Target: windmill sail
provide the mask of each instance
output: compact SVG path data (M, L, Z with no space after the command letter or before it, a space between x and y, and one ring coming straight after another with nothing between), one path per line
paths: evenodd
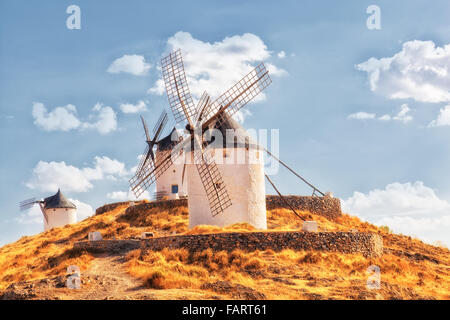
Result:
M163 110L153 130L153 132L155 136L153 140L156 142L159 138L159 137L165 126L168 120L168 116L166 111L164 110Z
M202 95L197 105L197 109L195 119L196 126L199 125L202 120L204 120L205 115L205 111L207 111L209 106L211 102L210 96L208 95L206 91L202 94Z
M196 110L189 89L186 78L181 52L182 51L178 49L161 60L163 76L164 81L169 102L174 116L177 123L186 121L192 125L192 120L196 112Z
M31 198L20 202L19 207L20 205L20 210L23 211L30 209L36 202L35 198Z
M182 153L183 148L191 141L188 139L181 141L173 141L172 146L168 148L170 150L162 151L157 158L155 162L145 161L137 170L135 175L129 180L130 186L137 199L147 189L167 170L172 166L174 162Z
M215 162L204 150L194 152L196 166L203 186L207 196L211 213L214 217L226 209L232 204L221 175Z
M208 108L206 118L211 119L208 121L220 116L219 111L223 111L228 117L232 116L264 90L272 82L268 72L263 63L262 63L245 76L233 86L214 101Z
M146 138L146 141L151 141L150 135L149 134L147 125L145 120L142 115L140 116L142 124L143 125Z
M142 160L135 175L130 181L131 187L137 198L166 171L181 154L180 150L188 146L195 145L194 160L203 186L209 202L211 214L215 216L231 206L231 201L219 169L213 159L205 151L205 147L202 142L202 138L198 137L195 129L198 127L202 133L213 122L221 122L231 117L269 85L272 81L263 63L259 65L242 79L213 102L205 91L195 108L189 89L185 73L181 50L176 50L161 60L162 70L167 96L172 112L177 123L187 122L190 133L190 137L178 142L174 142L172 150L161 151L161 156L155 161ZM167 115L162 115L155 126L154 133L158 138L160 133L159 127L167 122ZM145 154L152 153L152 146L149 142L149 147ZM185 165L182 174L182 184L184 181ZM148 132L144 121L143 121L146 132Z

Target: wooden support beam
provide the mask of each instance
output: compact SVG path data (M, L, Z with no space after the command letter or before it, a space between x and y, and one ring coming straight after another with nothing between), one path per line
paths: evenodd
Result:
M304 221L305 221L297 212L291 204L286 200L275 186L274 184L268 176L266 173L265 176L274 189L278 194L283 201L284 202L285 202L297 217Z

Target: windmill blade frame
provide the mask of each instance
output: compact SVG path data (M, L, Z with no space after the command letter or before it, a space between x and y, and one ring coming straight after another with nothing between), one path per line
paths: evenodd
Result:
M36 199L34 197L29 199L24 200L19 203L20 211L24 211L29 209L36 203L37 203Z
M168 119L168 115L166 111L164 110L163 110L153 130L154 136L154 137L153 141L156 142L158 141L160 135L164 129L164 128L167 123Z
M270 85L272 81L263 62L255 68L208 106L206 118L207 117L206 126L217 118L220 120L221 113L225 113L229 117L231 117L263 91L266 87Z
M136 175L139 172L141 172L145 165L147 160L148 160L149 150L149 146L147 145L144 152L141 156L139 162L139 163L136 170Z
M208 200L212 216L216 216L232 205L231 201L221 174L213 158L206 153L204 149L194 151L195 164Z
M192 127L193 125L192 120L196 112L196 109L191 95L189 89L185 73L181 50L178 49L162 59L161 64L166 91L170 106L176 122L179 123L187 121Z
M152 141L149 134L147 125L145 120L142 115L140 116L142 124L144 128L146 139L146 141Z
M203 116L205 112L209 110L209 107L211 103L211 99L209 95L206 91L204 91L197 105L195 117L195 124L197 127L204 118Z
M156 159L155 163L151 162L144 162L143 167L138 168L135 174L129 181L130 186L137 199L147 189L166 171L172 166L174 161L175 161L184 153L182 152L188 143L190 144L191 140L190 138L179 141L173 141L171 146L165 151L160 151L160 156Z

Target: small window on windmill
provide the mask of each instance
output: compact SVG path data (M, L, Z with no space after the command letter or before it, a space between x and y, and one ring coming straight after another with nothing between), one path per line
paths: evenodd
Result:
M173 195L174 194L178 193L178 185L172 185L171 190Z

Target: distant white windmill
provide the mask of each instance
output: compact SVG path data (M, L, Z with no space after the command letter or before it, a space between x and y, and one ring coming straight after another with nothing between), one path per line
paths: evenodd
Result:
M44 219L44 231L46 231L56 227L60 227L64 226L68 224L73 224L77 222L77 207L64 196L58 188L58 192L54 195L46 198L42 200L36 200L33 198L25 200L20 203L20 209L23 211L31 208L34 204L38 204L42 212Z

